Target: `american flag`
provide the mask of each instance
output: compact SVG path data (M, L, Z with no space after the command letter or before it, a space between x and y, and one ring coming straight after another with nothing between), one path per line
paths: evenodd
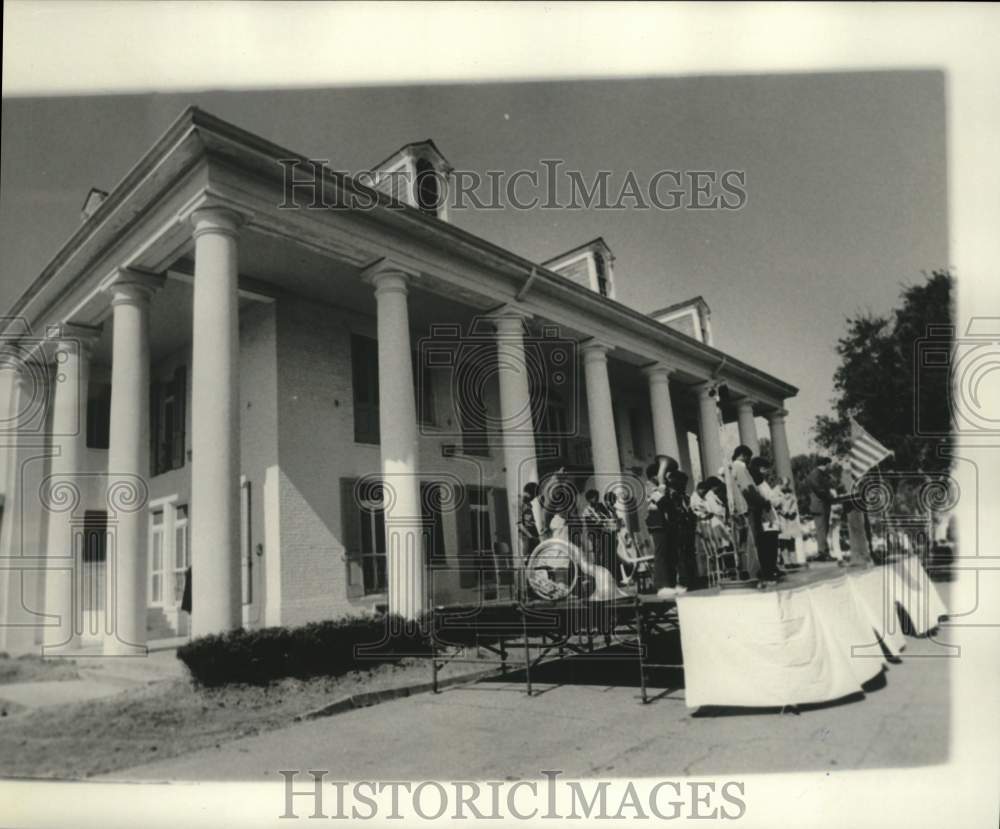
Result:
M888 449L873 437L852 417L850 421L851 433L851 448L848 455L850 467L855 480L859 479L868 471L887 458L893 455L892 451Z

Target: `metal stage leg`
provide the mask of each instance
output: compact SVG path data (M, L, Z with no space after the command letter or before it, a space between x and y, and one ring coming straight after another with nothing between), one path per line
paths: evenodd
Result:
M439 693L438 680L438 674L437 651L435 637L435 631L436 627L434 623L435 620L432 612L431 623L430 641L432 668L432 692L436 694Z
M531 674L531 668L530 651L527 633L526 619L523 607L521 608L522 624L522 630L524 647L525 661L526 687L526 692L529 697L532 695Z
M643 622L641 610L641 605L637 594L635 603L636 615L636 624L638 655L639 662L641 698L642 704L647 704L648 700L647 698L645 668L645 659L643 641Z

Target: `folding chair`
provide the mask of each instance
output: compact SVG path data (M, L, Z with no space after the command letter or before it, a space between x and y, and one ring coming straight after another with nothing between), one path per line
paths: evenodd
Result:
M709 587L716 587L724 580L728 581L739 580L739 563L737 551L730 545L722 543L717 530L713 526L711 518L698 519L696 527L696 550L703 556L705 563L705 573Z
M635 584L638 592L650 589L652 581L649 563L654 559L654 555L642 555L634 535L628 529L621 529L618 534L618 542L616 546L616 554L619 560L619 567L621 574L621 585Z

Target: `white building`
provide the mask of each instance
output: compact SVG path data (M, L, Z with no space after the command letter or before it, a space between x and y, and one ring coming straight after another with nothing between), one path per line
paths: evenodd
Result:
M3 351L3 509L0 527L0 650L59 649L99 643L110 652L134 652L151 639L188 634L188 615L179 611L186 568L192 566L194 636L248 626L300 624L382 604L412 616L425 604L495 594L504 576L462 567L492 553L494 541L510 539L523 484L556 465L599 478L644 465L658 453L670 454L690 471L689 434L697 434L703 470L722 464L718 419L738 420L742 441L756 444L754 416L768 418L778 473L791 475L782 407L796 388L712 347L705 302L699 298L648 316L615 301L614 257L601 238L539 265L450 225L441 206L449 165L430 140L409 145L379 165L375 191L194 108L187 110L109 194L91 192L77 231L0 322ZM295 179L317 182L326 205L364 198L370 205L294 207L283 187L287 159L299 159ZM382 502L374 486L380 471L393 496ZM296 200L309 203L308 187L298 187Z

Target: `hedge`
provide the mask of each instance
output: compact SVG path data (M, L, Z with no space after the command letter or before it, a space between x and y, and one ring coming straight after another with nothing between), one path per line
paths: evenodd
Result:
M285 677L306 678L318 676L338 676L353 670L366 670L378 664L397 660L408 655L426 655L429 651L429 641L425 627L385 615L345 617L291 628L274 627L252 630L236 630L222 634L200 637L180 647L176 655L187 667L194 679L201 685L216 686L231 683L261 684Z

